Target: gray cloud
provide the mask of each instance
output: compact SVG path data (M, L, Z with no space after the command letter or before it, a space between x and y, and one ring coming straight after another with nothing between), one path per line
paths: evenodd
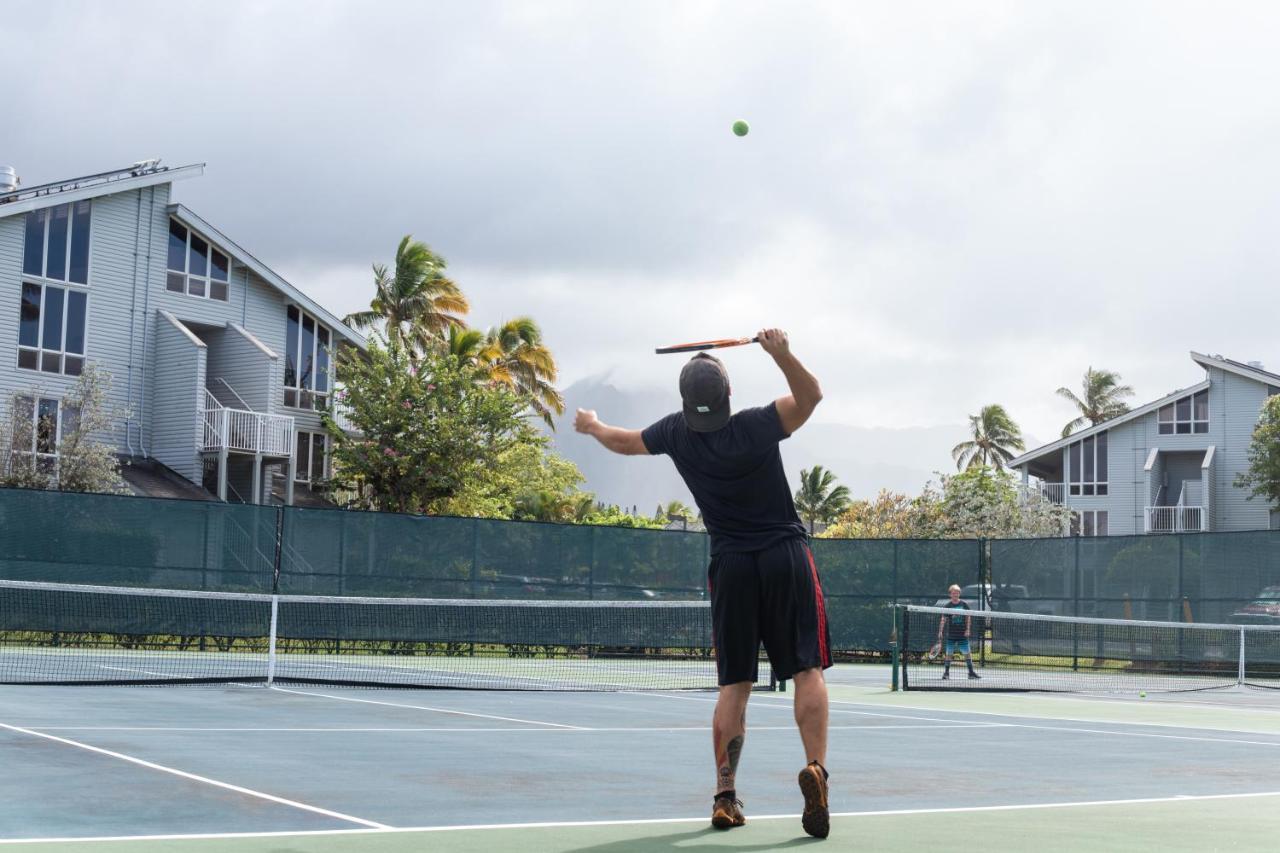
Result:
M1198 379L1185 351L1192 348L1277 362L1271 283L1279 266L1276 247L1280 58L1274 50L1280 10L1237 6L1109 4L1104 11L1067 4L420 3L27 4L8 8L4 77L12 82L2 161L14 163L28 182L69 176L160 154L169 162L208 161L207 177L178 186L179 197L340 313L367 302L368 262L388 259L399 236L412 231L449 258L483 325L523 312L542 322L570 381L617 366L619 381L669 383L677 365L645 354L657 343L750 331L769 322L787 326L828 387L824 418L867 426L956 424L987 402L1004 402L1030 433L1052 437L1069 415L1051 389L1076 382L1089 363L1120 370L1146 400ZM730 357L740 394L765 397L778 391L777 377L750 352ZM752 122L751 136L736 140L727 128L739 116Z

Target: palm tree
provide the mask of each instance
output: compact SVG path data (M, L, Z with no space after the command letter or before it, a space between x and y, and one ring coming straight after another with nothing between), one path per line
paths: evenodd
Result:
M1025 447L1019 428L1003 407L997 404L984 406L979 415L969 416L973 439L956 445L951 453L959 471L982 464L1001 470L1014 456L1013 450L1023 451Z
M375 293L369 310L353 313L344 318L344 322L360 330L383 323L389 340L406 345L413 351L422 351L433 345L448 329L462 324L461 316L469 311L469 303L457 285L443 274L447 264L444 258L436 254L425 244L406 234L397 248L393 273L383 264L373 264Z
M1069 401L1078 408L1081 414L1064 426L1062 434L1064 438L1085 425L1086 421L1093 426L1128 412L1130 407L1121 398L1133 396L1134 392L1132 386L1120 385L1120 374L1111 371L1095 370L1090 366L1084 375L1082 383L1083 398L1078 397L1067 387L1060 387L1056 393Z
M554 357L542 341L541 331L535 321L527 317L518 317L484 333L476 329L453 327L449 329L446 346L449 353L463 363L469 363L477 367L477 377L483 381L497 381L527 401L531 409L550 426L554 426L551 415L564 413L563 395L553 386L559 372Z
M850 505L851 497L848 488L842 485L834 486L836 478L832 472L816 464L812 469L801 471L801 485L795 495L796 508L808 522L810 534L814 534L816 522L831 523Z

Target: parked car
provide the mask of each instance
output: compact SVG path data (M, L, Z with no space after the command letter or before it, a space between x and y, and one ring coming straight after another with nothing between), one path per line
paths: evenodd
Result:
M1229 621L1235 624L1247 624L1280 625L1280 586L1270 586L1263 589L1253 601L1231 614Z

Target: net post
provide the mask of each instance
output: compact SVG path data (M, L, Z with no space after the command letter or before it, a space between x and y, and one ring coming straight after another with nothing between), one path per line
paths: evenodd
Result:
M1243 686L1245 682L1246 664L1246 630L1244 626L1241 626L1239 640L1238 668L1237 673L1237 686Z
M891 691L896 693L899 689L899 678L900 656L898 637L899 636L898 625L899 610L896 601L893 606L893 625L890 637L890 645L892 665Z
M278 608L279 598L278 594L273 594L271 600L270 619L268 641L267 675L266 682L270 687L274 682L276 663L277 630L278 622Z
M909 610L903 609L902 630L900 635L899 656L904 649L909 649L909 631L910 621ZM901 689L906 692L909 688L908 670L904 663L901 667L900 673L901 681Z

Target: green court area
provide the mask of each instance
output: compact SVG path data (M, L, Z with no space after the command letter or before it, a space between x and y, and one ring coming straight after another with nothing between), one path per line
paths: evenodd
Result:
M521 850L536 851L764 850L814 846L883 851L934 849L995 851L1270 850L1280 831L1280 695L1270 690L1246 689L1127 696L889 692L886 666L841 666L831 671L832 837L818 842L801 832L795 773L803 762L787 694L758 693L752 700L739 787L749 824L724 833L709 828L710 713L715 695L705 691L652 691L568 694L524 691L384 690L242 686L148 688L0 687L0 744L13 785L0 804L0 846L7 850L280 853Z

